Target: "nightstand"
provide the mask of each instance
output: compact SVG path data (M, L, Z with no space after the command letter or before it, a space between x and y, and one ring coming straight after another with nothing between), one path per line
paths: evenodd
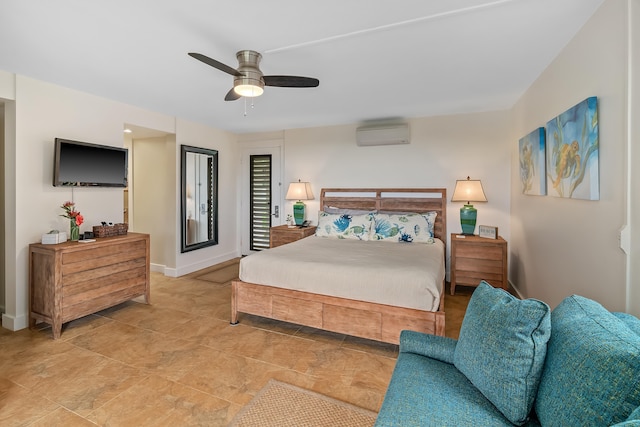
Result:
M493 239L481 237L474 235L462 235L451 233L451 294L454 295L456 285L473 286L478 286L481 280L485 280L493 286L508 290L507 261L507 241L500 237Z
M270 227L270 247L272 248L296 241L315 234L317 226L310 226L301 228L297 227L289 228L288 224L278 226Z

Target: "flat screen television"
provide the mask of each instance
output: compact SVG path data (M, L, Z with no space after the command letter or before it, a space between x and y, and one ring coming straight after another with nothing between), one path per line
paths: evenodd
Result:
M59 138L55 138L54 171L53 186L83 186L106 187L127 187L128 157L128 150L123 148L93 144Z

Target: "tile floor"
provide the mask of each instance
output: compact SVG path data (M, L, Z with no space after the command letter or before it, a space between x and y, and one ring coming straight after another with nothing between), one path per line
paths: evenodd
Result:
M230 285L197 279L214 267L179 278L171 278L152 272L151 305L131 301L66 324L59 340L53 341L50 328L12 332L0 327L0 426L225 426L271 377L376 411L379 409L395 363L398 347L245 315L237 326L229 326L230 306ZM473 289L460 288L455 297L445 295L446 336L457 337L466 306ZM232 261L215 267L220 268L230 265Z

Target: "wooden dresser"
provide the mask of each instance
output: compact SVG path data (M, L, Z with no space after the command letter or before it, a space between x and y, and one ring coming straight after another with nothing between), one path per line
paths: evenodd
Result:
M451 237L451 277L451 294L454 295L456 285L471 286L477 286L482 279L494 286L508 290L507 261L507 241L500 237L493 239L470 235L464 236L453 233Z
M99 238L94 242L83 243L70 241L56 245L30 244L29 249L30 327L33 328L37 322L51 323L54 340L60 337L63 323L97 312L139 296L144 296L145 302L150 304L150 238L149 234L129 233L127 235Z
M301 228L297 227L288 228L290 227L287 225L282 225L278 226L270 227L270 247L272 248L296 241L315 234L317 226L310 226Z

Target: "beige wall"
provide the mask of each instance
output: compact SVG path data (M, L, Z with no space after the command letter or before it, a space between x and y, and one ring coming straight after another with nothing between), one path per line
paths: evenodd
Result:
M239 191L238 180L240 165L239 148L237 142L237 136L231 133L181 119L177 119L176 124L176 151L177 172L180 170L180 145L186 145L216 150L218 151L218 245L184 253L180 253L180 239L177 240L177 271L168 274L180 276L240 255L239 245L240 241L238 230L239 217L238 219ZM175 221L175 235L180 236L180 221ZM180 202L175 205L176 217L180 219ZM180 177L176 180L177 194L180 194Z
M449 201L457 179L473 178L481 179L489 202L474 204L478 210L478 224L498 226L501 235L509 239L509 227L510 143L508 137L508 111L499 112L410 119L411 143L406 145L363 147L355 145L356 125L289 130L285 132L285 158L284 171L285 183L300 180L311 182L314 193L318 198L321 187L446 187ZM459 210L462 204L449 202L448 207L447 224L449 233L460 232ZM318 199L307 203L308 217L317 223ZM292 211L292 201L284 204L284 217Z
M4 174L5 168L4 164L5 134L5 111L4 102L0 99L0 242L3 242L0 245L0 272L5 272L5 207L5 181ZM5 309L5 279L4 274L0 274L0 313L4 313Z
M98 188L80 188L74 189L52 187L53 161L53 139L57 137L123 147L123 125L128 123L170 134L176 133L177 124L175 118L25 77L0 73L0 95L15 94L15 111L5 112L7 121L6 164L5 202L13 208L6 211L6 270L4 274L6 282L6 312L3 316L3 327L14 330L27 327L28 301L28 244L39 240L42 233L55 228L66 230L69 223L59 216L61 204L73 198L86 220L80 231L89 230L103 220L122 220L123 202L122 189ZM227 199L221 200L221 209L229 207L231 213L221 216L221 230L235 230L236 189L235 170L237 164L232 146L233 136L187 122L179 121L179 127L192 146L203 140L209 145L223 144L228 162L220 181ZM238 255L238 242L227 235L213 251L193 251L188 259L175 255L179 250L177 244L179 201L177 196L168 205L166 214L170 225L163 249L175 256L175 264L165 258L170 274L197 265L209 265ZM165 172L175 195L179 194L178 187L179 155L176 141L169 149L174 152Z
M510 278L513 285L526 297L536 297L555 307L564 297L575 293L595 299L611 310L624 310L626 306L626 256L619 246L619 230L627 223L626 212L627 91L626 70L627 48L627 24L626 1L610 0L603 5L522 97L513 109L511 141L511 221ZM599 151L600 201L592 201L521 195L519 188L518 159L518 139L589 96L598 96L600 150Z
M628 238L629 248L629 255L627 269L627 292L629 296L626 307L626 311L640 317L640 167L640 120L640 63L640 2L629 0L629 21L630 25L629 66L628 74L629 86L629 107L626 118L629 126L629 133L627 139L627 198L628 202L627 213L628 230L624 237Z
M450 199L455 180L467 175L482 179L489 202L475 205L479 210L478 223L498 226L501 234L509 241L511 282L523 296L539 298L554 306L567 296L575 293L596 299L610 309L637 312L640 308L640 287L637 228L631 227L631 252L628 261L619 244L619 230L639 215L637 173L628 172L628 155L638 160L639 154L633 143L640 135L638 120L632 121L627 133L627 54L634 51L627 48L627 1L609 0L603 6L510 111L414 119L410 120L412 137L410 145L375 147L357 147L355 143L355 125L291 130L285 130L285 183L299 179L310 181L317 194L322 187L421 186L443 186L448 188ZM517 147L519 138L586 98L594 95L599 97L600 131L600 201L566 200L553 197L522 196L519 191ZM459 205L449 202L447 219L450 233L459 231ZM631 104L637 109L640 90L635 84ZM319 209L318 200L307 203L309 212ZM631 57L638 71L639 53L634 53ZM637 29L639 10L636 4L633 14ZM291 202L286 202L285 214L291 210ZM636 44L640 44L640 36L634 32Z
M134 139L130 153L132 157L132 169L129 173L132 177L131 189L133 202L131 224L131 231L146 233L151 235L151 263L154 270L163 272L166 267L175 268L175 245L171 244L171 237L174 233L175 212L174 205L178 196L175 192L175 136L158 138Z
M4 220L3 251L4 275L3 279L4 287L4 308L2 316L2 325L11 328L15 328L15 317L10 314L15 312L18 290L13 284L17 269L15 263L16 230L14 226L17 214L15 208L16 192L15 161L16 145L15 141L16 129L15 123L16 111L13 95L13 84L12 78L10 84L0 79L0 92L4 91L6 96L12 96L4 104L4 178Z
M0 99L11 100L15 100L15 74L7 72L3 70L0 70Z
M479 224L495 225L509 242L511 281L525 297L537 297L554 306L565 296L576 293L598 300L610 309L640 312L640 271L638 219L640 208L639 172L629 166L640 162L637 140L640 133L640 122L633 119L640 107L640 86L633 76L640 67L640 54L629 46L627 8L631 7L631 45L640 45L640 7L632 0L608 0L510 111L410 119L411 145L358 148L355 142L356 124L284 131L284 183L300 179L310 181L317 196L321 187L426 187L447 187L449 200L456 180L469 176L482 180L489 202L476 204ZM5 203L13 208L5 210L6 310L2 325L10 329L24 328L27 321L27 247L45 231L69 226L59 215L59 204L72 197L71 190L51 187L53 138L57 136L110 145L123 145L122 124L129 123L175 135L174 153L166 156L175 168L166 170L175 195L180 195L180 144L219 150L219 245L191 252L180 254L180 201L177 196L166 210L166 224L174 223L165 245L165 275L181 275L239 255L238 231L240 154L235 135L208 127L27 78L0 71L0 97L10 101L5 103ZM600 201L563 200L553 197L522 196L519 192L517 144L519 138L585 98L594 95L599 97L600 129ZM104 218L122 216L122 189L77 189L72 195L87 220L84 230ZM459 203L448 203L448 232L459 232ZM626 255L618 245L619 228L629 225L630 254ZM317 200L308 203L309 213L319 208ZM291 211L291 202L285 203L283 217ZM634 73L627 73L628 59Z

